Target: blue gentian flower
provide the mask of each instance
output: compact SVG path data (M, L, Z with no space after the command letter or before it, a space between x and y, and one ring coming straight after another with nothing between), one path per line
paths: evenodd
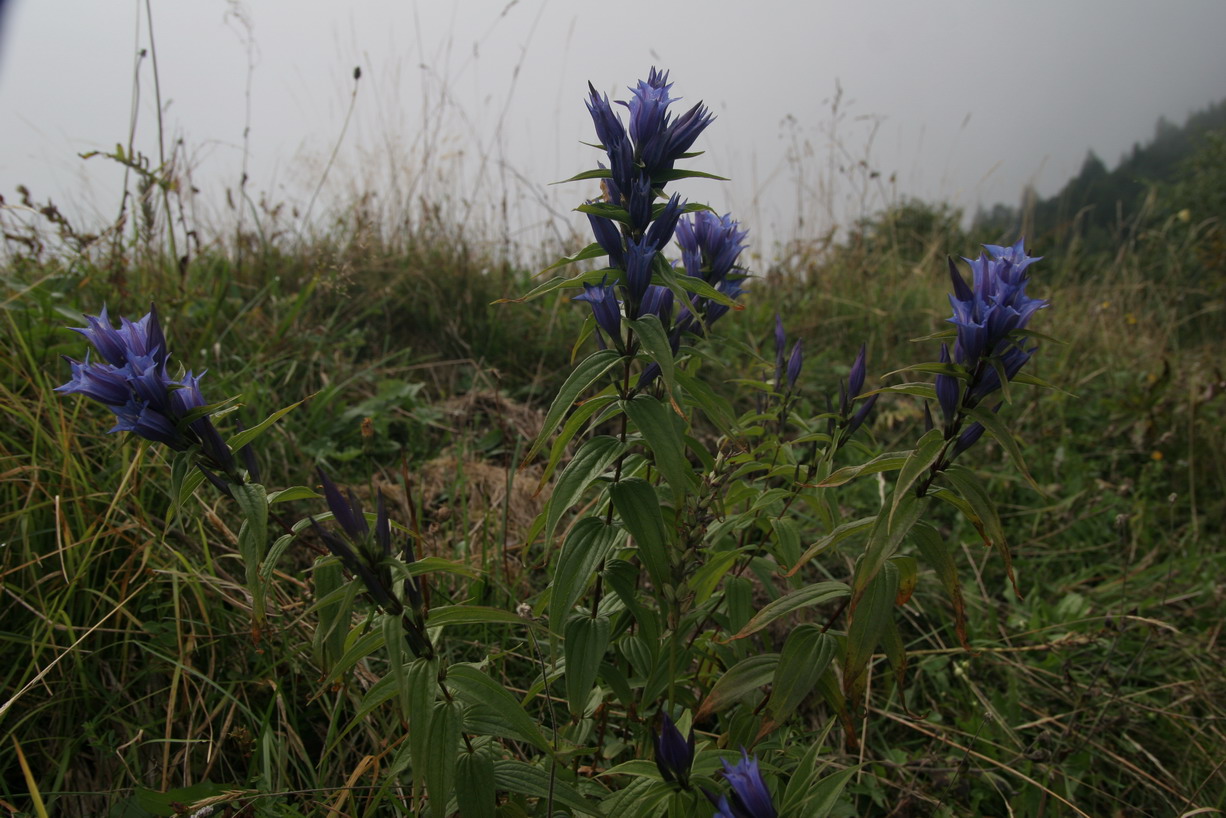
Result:
M954 360L974 372L983 357L1004 356L1010 349L1019 349L1017 339L1010 337L1011 331L1024 328L1035 312L1049 305L1046 300L1030 298L1025 292L1029 279L1027 272L1029 266L1040 259L1026 256L1022 239L1011 247L986 245L978 260L964 259L971 266L973 287L968 285L951 259L949 265L954 292L949 298L954 315L948 320L957 327L957 339L954 349ZM1030 353L1022 353L1027 360Z
M961 397L962 388L958 378L951 375L937 374L935 381L935 388L938 401L942 412L945 428L951 428ZM951 363L948 345L943 343L941 350L940 363Z
M662 712L662 723L660 732L655 741L655 762L660 773L666 782L677 784L681 789L688 789L690 772L695 755L695 737L692 728L687 739L683 737L668 714Z
M725 758L722 762L724 767L724 775L732 788L731 799L726 796L718 799L716 816L726 816L726 818L777 818L778 813L773 803L770 792L761 776L756 756L751 758L742 747L742 760L731 766Z
M150 312L136 322L121 317L119 329L113 328L105 307L99 316L85 316L88 327L73 329L85 336L105 362L67 358L71 368L71 380L54 390L64 394L81 394L104 405L116 415L116 424L109 432L130 432L150 441L164 444L177 451L200 450L202 467L222 472L230 479L240 480L231 451L206 415L186 423L186 415L207 404L199 388L200 377L189 370L182 379L171 378L166 372L169 356L156 310L152 305Z
M617 299L614 286L606 284L606 280L602 279L599 285L583 284L585 292L581 295L575 296L571 300L590 303L598 327L610 338L615 345L620 345L621 341L620 327L621 321L620 303Z

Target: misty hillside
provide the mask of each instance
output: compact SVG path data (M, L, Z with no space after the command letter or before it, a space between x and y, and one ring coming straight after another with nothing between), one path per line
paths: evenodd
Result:
M1176 212L1189 207L1189 216L1198 220L1226 215L1221 185L1214 182L1215 170L1222 167L1223 141L1226 136L1226 99L1190 115L1181 127L1161 117L1156 124L1152 138L1143 144L1138 142L1109 170L1107 164L1092 150L1088 152L1079 173L1051 198L1036 198L1032 189L1024 193L1021 207L1002 205L980 210L975 216L975 226L1010 234L1022 233L1063 243L1079 237L1088 248L1107 249L1126 235L1146 206L1150 191L1163 189L1162 204Z

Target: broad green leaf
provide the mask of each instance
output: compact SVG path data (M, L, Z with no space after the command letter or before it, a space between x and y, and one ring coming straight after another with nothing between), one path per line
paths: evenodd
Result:
M427 617L427 624L431 629L451 625L488 624L514 624L530 626L532 622L509 611L485 606L451 605L431 609Z
M917 583L917 562L914 557L894 555L889 561L897 568L899 574L898 593L895 604L899 606L905 605L910 599Z
M624 208L608 202L592 202L573 208L578 212L610 219L625 224L629 224L630 218L629 212Z
M940 457L946 449L946 443L942 430L934 428L922 436L902 467L895 484L889 514L889 522L893 523L899 507L906 497L914 496L911 490L917 481Z
M930 383L917 383L913 382L884 387L860 394L861 399L876 394L885 393L900 394L907 394L931 400L936 400L935 386Z
M578 181L612 178L612 171L607 168L598 168L582 172L567 179L552 183L550 184L561 184Z
M616 528L605 525L602 518L586 517L581 519L572 527L563 544L560 556L555 563L549 607L550 628L560 634L571 608L590 585L600 564L607 558L619 534Z
M598 242L593 242L578 252L571 256L564 256L537 274L538 276L553 270L576 262L598 257L607 253Z
M597 351L580 363L567 378L547 413L540 432L524 458L524 463L531 461L551 434L557 429L565 415L581 393L621 360L619 354L615 350L607 349Z
M324 682L325 686L332 684L338 680L359 661L373 654L384 646L384 635L381 629L373 629L355 640L347 646L345 651ZM357 632L363 626L359 625L350 634Z
M462 750L459 755L456 764L456 774L459 785L455 792L460 818L493 818L497 815L496 806L496 793L493 760L486 752Z
M635 541L641 561L646 568L654 586L659 590L672 584L672 563L668 538L660 504L655 488L642 478L626 478L611 486L610 491L618 516Z
M266 500L269 504L292 501L311 499L322 499L322 496L309 487L305 486L293 486L282 490L269 493Z
M616 437L602 435L588 439L581 447L559 476L546 507L545 542L551 544L557 526L563 514L579 503L585 489L608 469L626 449L625 444Z
M538 486L538 492L546 485L566 450L567 446L587 421L603 409L618 401L618 396L612 393L614 389L610 386L605 389L610 394L600 394L580 403L567 419L551 446L550 454Z
M898 579L896 567L887 562L868 584L858 605L850 611L843 670L843 691L850 710L859 709L867 683L867 669L873 653L888 623L892 619Z
M555 770L556 776L552 780L548 770L512 758L494 761L494 779L497 788L542 799L553 798L555 806L562 805L582 814L599 817L606 814L595 800L583 797L569 782L570 777L564 767L559 767Z
M460 748L460 738L462 718L462 705L456 701L435 701L430 721L424 770L424 778L428 797L431 818L447 818L448 803L454 793L456 763Z
M653 175L652 180L653 184L662 183L690 178L701 178L722 181L729 181L728 178L702 171L678 169L659 172Z
M669 484L675 503L679 501L696 483L694 470L686 458L682 436L684 422L655 398L649 395L640 395L623 404L626 413L642 435L646 444L652 451L654 464Z
M822 581L790 592L767 604L738 632L725 641L741 639L761 630L774 621L797 610L843 598L849 595L850 590L846 584L838 581Z
M557 291L563 289L577 289L586 284L594 284L610 277L616 278L620 271L614 268L607 267L582 273L569 278L555 277L535 287L527 293L519 297L495 299L492 304L513 303L523 303ZM597 248L596 257L606 252L599 248L599 244L593 244L589 248ZM546 270L571 262L564 259ZM576 257L569 257L573 260L580 260ZM593 256L584 256L589 259Z
M817 487L836 487L847 483L859 476L887 471L894 471L902 468L911 452L888 452L877 456L865 463L838 469L817 483Z
M738 558L749 549L736 549L723 551L708 551L701 565L687 581L687 585L694 593L694 606L702 605L711 595Z
M834 773L821 779L809 791L804 800L800 802L798 810L792 814L798 818L827 818L838 803L845 786L860 769L858 765Z
M438 688L438 661L419 658L411 662L406 673L406 688L401 697L402 715L409 725L410 756L416 780L424 784L424 777L421 772L426 766L430 753L430 730Z
M576 722L585 716L585 710L599 671L601 662L609 645L610 625L608 618L604 616L593 617L581 615L573 617L566 625L564 649L566 668L565 682L567 699L572 717Z
M772 683L772 690L767 707L774 722L781 723L791 716L803 701L814 689L819 678L825 671L838 652L838 643L834 637L821 631L817 625L802 624L789 633L782 649Z
M917 524L913 530L912 535L922 557L936 572L954 609L955 627L959 642L964 648L969 650L966 625L965 607L956 566L951 555L949 545L935 529L926 523L922 522Z
M779 660L779 653L764 653L750 656L740 661L727 670L713 686L694 716L694 721L698 722L715 713L723 710L762 687L771 683Z
M548 741L541 731L537 721L526 712L518 698L477 667L470 664L455 664L447 669L446 684L470 707L479 711L487 721L492 720L502 728L499 735L528 743L547 753L552 751Z
M734 412L730 402L725 398L717 394L707 382L681 369L674 372L678 383L694 406L702 410L722 433L731 437L735 418Z

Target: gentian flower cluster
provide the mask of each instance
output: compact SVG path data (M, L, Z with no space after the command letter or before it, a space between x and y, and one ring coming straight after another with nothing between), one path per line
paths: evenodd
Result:
M198 449L200 467L211 480L224 488L215 472L219 472L228 479L241 482L232 453L206 414L189 420L188 415L207 405L199 386L201 376L189 371L180 379L173 378L166 372L170 356L155 308L151 306L150 312L136 322L121 317L119 329L113 328L105 307L99 316L86 316L87 328L72 328L86 337L104 361L66 359L71 365L72 379L54 390L66 394L81 394L104 405L116 415L116 424L109 432L126 431L181 452Z
M942 346L941 363L957 363L968 371L970 378L965 385L953 375L937 374L935 386L947 436L955 434L959 412L975 407L1002 388L1002 378L1012 379L1032 356L1038 345L1028 345L1019 333L1038 310L1050 306L1048 301L1029 297L1026 293L1029 266L1040 259L1026 256L1023 239L1012 246L986 245L978 259L964 259L972 270L972 283L968 284L951 258L949 265L954 293L949 296L954 315L947 320L956 326L956 338L951 356L948 346ZM959 435L954 455L970 447L983 433L982 424L974 423Z
M771 795L760 773L756 756L751 758L742 747L742 760L731 766L727 760L723 760L724 774L732 788L731 796L722 796L717 800L708 792L708 797L716 806L715 818L777 818L778 813L773 803Z
M658 770L665 781L676 785L682 789L688 789L690 773L695 753L695 737L692 728L687 739L683 736L667 713L662 713L662 726L655 742L655 762Z
M311 517L311 522L317 534L350 574L361 579L372 599L386 611L402 617L407 641L418 656L429 658L433 657L433 647L426 634L424 598L417 582L410 575L405 578L402 585L404 598L409 604L408 609L396 594L391 569L392 552L390 522L382 494L378 495L374 531L368 525L360 502L352 492L345 496L323 470L319 468L318 472L330 510L341 529L340 534L322 527ZM411 542L406 541L402 556L406 564L416 561Z
M653 281L653 276L670 268L662 253L675 237L682 249L682 262L687 275L698 277L732 300L744 292L740 285L745 276L736 265L746 234L730 216L719 217L705 210L686 216L686 204L675 194L657 206L668 182L679 174L674 167L714 118L701 102L674 119L667 108L675 101L667 73L652 68L646 81L639 81L628 102L619 102L629 110L628 128L605 96L599 95L591 85L587 105L608 162L602 182L603 200L581 208L586 212L597 242L606 254L614 282L607 275L599 284L584 284L584 293L573 299L590 304L602 346L607 338L622 351L621 318L635 319L655 314L669 331L675 352L685 332L702 335L729 307L714 299L694 297L681 305L673 326L674 290Z

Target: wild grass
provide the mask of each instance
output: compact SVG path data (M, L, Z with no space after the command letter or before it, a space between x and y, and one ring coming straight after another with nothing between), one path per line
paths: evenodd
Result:
M261 468L287 485L310 482L319 462L360 486L374 473L404 520L417 516L430 552L470 561L483 580L440 586L435 593L511 607L540 589L533 552L522 539L539 501L517 468L535 417L566 373L581 312L565 302L491 303L529 288L531 275L440 216L390 240L358 202L328 235L308 239L247 237L242 255L207 242L183 267L154 240L112 236L107 248L75 242L53 252L54 232L7 223L0 339L0 538L0 691L0 805L15 814L161 816L213 797L226 815L401 815L402 728L394 709L363 710L360 702L385 669L364 661L339 681L326 678L337 636L318 632L306 576L315 555L303 548L287 555L274 578L271 626L254 634L236 546L237 515L211 492L200 491L192 509L176 508L162 451L134 439L104 434L108 420L93 406L51 391L68 376L61 354L80 356L79 313L140 314L156 300L181 364L208 369L208 396L239 395L247 422L309 395L309 401L261 440ZM1006 510L1021 597L963 522L942 521L964 546L960 569L972 652L959 647L937 578L926 574L904 613L911 667L904 687L879 670L868 688L872 729L856 756L830 742L822 758L833 768L861 765L836 815L1189 815L1226 807L1226 676L1221 673L1226 471L1221 294L1194 259L1205 234L1196 226L1151 215L1104 257L1032 239L1030 249L1048 256L1031 287L1052 302L1040 329L1054 338L1033 361L1035 373L1060 388L1046 394L1016 386L1011 411L1042 496L1001 468L1001 449L985 444L970 460ZM799 236L752 288L748 309L724 320L728 377L763 365L775 311L807 343L803 399L820 407L864 342L871 370L883 374L917 359L913 338L938 330L947 313L945 256L1011 237L969 235L947 208L908 201L860 224L837 243ZM491 659L509 689L527 691L536 677L535 646L474 629L462 651ZM904 398L882 404L872 432L882 449L923 423L919 405ZM815 703L791 729L820 731L829 717Z

